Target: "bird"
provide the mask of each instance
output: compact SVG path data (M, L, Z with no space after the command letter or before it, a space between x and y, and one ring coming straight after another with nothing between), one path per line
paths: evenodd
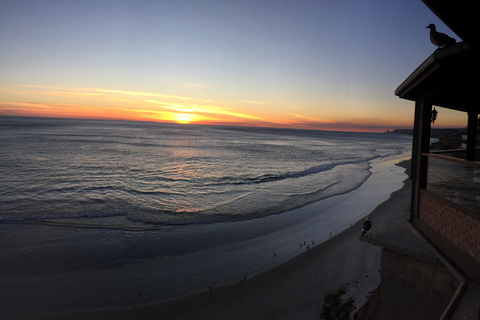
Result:
M430 39L432 43L433 44L439 47L443 47L453 45L456 43L456 40L443 33L440 33L436 31L436 26L433 24L429 24L426 28L430 29Z
M363 224L363 228L361 234L363 235L368 232L371 228L372 226L371 217L367 217Z

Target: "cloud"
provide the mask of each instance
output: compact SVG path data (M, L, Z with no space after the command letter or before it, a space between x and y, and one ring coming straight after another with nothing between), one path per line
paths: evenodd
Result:
M30 102L18 102L0 101L0 110L16 107L16 108L21 107L22 107L26 110L31 110L32 108L36 110L51 109L61 109L65 107L71 107L74 105L64 104L40 103Z
M120 96L128 96L137 98L141 100L148 98L159 98L174 101L196 101L206 103L223 103L223 102L205 99L201 99L185 96L171 95L153 92L135 91L98 88L74 87L44 86L40 85L32 85L12 84L13 87L28 89L44 89L40 91L24 90L0 89L0 91L15 93L32 94L69 97L107 97L111 100L115 99L119 99L119 101L134 101L132 100L121 100ZM206 86L199 84L191 84L195 86Z
M322 119L311 117L301 115L297 114L293 114L294 117L302 120L304 120L300 122L309 123L338 123L335 121L326 119Z
M270 103L257 101L249 100L239 100L238 102L250 104L263 105L267 105Z
M168 109L181 112L200 113L204 113L220 115L225 115L234 117L247 119L262 120L262 118L255 116L247 114L231 111L228 109L222 107L206 105L190 104L181 105L179 104L173 104L156 100L147 99L145 102L161 105L163 109Z
M108 98L109 100L118 101L132 103L135 101L127 99L121 98L112 98L110 97Z
M40 103L32 102L18 102L0 101L0 114L7 115L32 116L62 117L91 117L97 113L98 107L85 106L73 104Z
M40 85L35 85L13 84L12 87L31 89L29 88L38 89L44 89L44 91L18 90L0 89L4 91L19 93L29 93L45 95L72 96L105 96L109 94L118 95L125 95L139 97L152 97L165 98L179 100L194 100L190 97L163 94L159 93L136 91L121 90L97 88L75 87L44 86Z
M178 96L162 94L158 93L146 92L128 91L122 90L115 90L107 89L93 88L92 91L106 93L110 93L123 95L127 95L139 97L157 97L173 99L180 100L193 100L193 98L189 97Z
M82 110L86 110L87 104L89 109L96 109L100 118L107 109L112 113L116 110L125 113L128 109L131 114L148 114L144 103L153 104L158 108L151 110L151 114L155 115L155 119L159 119L158 107L161 107L166 119L170 119L172 112L194 114L198 116L191 118L206 120L208 114L211 120L230 118L257 120L262 118L253 115L232 110L225 107L214 105L217 102L210 100L195 99L191 97L173 95L151 92L122 90L98 88L67 87L15 84L5 88L1 88L0 91L11 94L9 98L17 102L16 107L22 106L34 110L42 107L56 113L60 112L59 108L67 106L78 106L76 111L71 109L72 114L78 114ZM40 98L42 96L63 97L69 100L53 100L46 98ZM122 108L113 104L116 100L122 102ZM76 98L85 98L90 100L72 100ZM26 99L34 102L33 104L25 103ZM67 102L62 105L57 102ZM96 111L90 110L89 113ZM19 94L23 96L19 98Z

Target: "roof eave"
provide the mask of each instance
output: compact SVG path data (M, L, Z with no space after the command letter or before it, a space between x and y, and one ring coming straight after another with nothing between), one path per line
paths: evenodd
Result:
M411 75L407 77L395 91L395 95L403 99L411 100L415 100L419 97L412 92L434 72L439 69L442 62L456 55L469 50L469 46L463 42L457 44L449 47L438 49L434 52L418 67L414 71Z

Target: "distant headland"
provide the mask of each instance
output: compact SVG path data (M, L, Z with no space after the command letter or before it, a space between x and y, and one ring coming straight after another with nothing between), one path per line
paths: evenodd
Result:
M432 143L432 147L436 149L443 150L462 148L462 143L466 141L466 128L431 128L431 138L438 140ZM413 135L413 129L396 129L392 131L387 130L386 133L397 134Z
M413 129L396 129L392 131L388 130L384 133L402 134L413 135Z

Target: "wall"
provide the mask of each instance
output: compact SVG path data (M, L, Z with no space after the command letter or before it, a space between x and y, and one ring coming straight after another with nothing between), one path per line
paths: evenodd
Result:
M380 302L379 319L400 320L408 319L425 320L433 319L438 320L448 305L456 289L456 280L450 272L443 266L422 262L386 249L382 249L381 267Z
M476 217L472 214L462 211L461 208L426 191L422 190L420 197L420 203L419 218L442 235L456 246L461 249L476 261L480 263L480 217Z

